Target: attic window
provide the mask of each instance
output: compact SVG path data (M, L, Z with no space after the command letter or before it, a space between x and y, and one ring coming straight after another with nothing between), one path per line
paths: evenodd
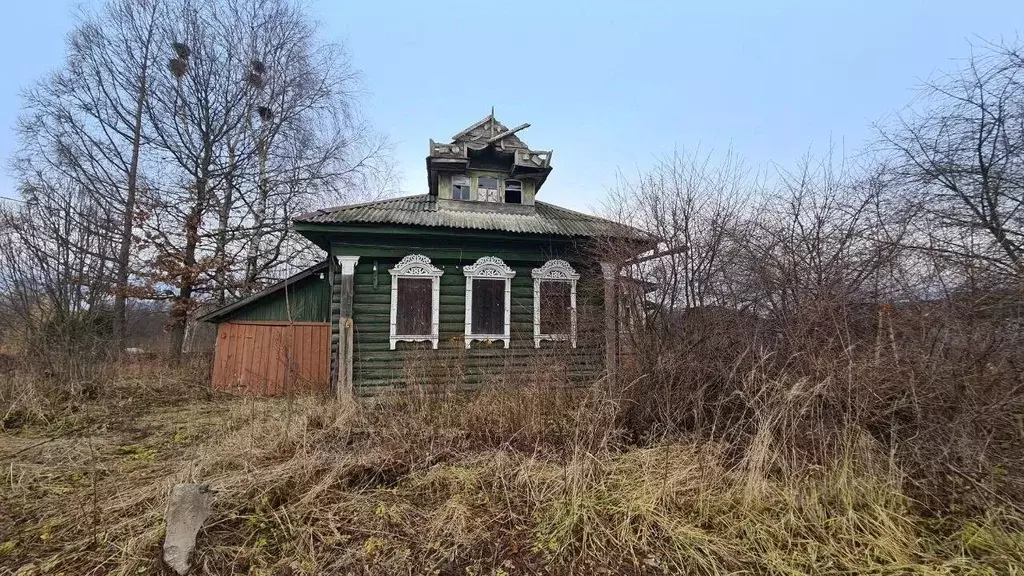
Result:
M508 204L522 204L522 182L519 180L505 180L505 193L504 202Z
M471 200L471 186L470 177L463 175L454 175L452 178L452 198L455 200Z
M477 177L477 200L487 202L501 203L502 199L499 193L499 181L497 177L483 176Z
M398 341L429 341L436 350L438 343L439 321L439 289L442 270L432 265L428 257L420 255L410 255L405 257L393 268L389 271L392 277L390 323L390 349L394 350Z

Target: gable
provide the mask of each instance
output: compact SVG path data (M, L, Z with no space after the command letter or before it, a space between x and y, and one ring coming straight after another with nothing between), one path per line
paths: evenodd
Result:
M330 322L330 285L327 276L327 263L323 262L300 272L257 293L211 311L199 317L199 321L219 323L230 321L261 321Z

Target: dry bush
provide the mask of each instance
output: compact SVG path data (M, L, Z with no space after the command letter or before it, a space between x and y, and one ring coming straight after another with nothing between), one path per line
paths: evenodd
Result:
M777 430L786 424L763 417L753 440L738 454L735 446L691 436L677 436L633 448L616 441L614 410L618 404L597 390L582 402L564 403L485 389L479 395L449 395L429 412L397 395L370 409L346 402L325 403L309 398L272 400L239 399L208 422L216 436L190 448L178 459L127 470L122 478L101 477L86 505L61 509L19 528L19 542L7 560L29 561L53 571L129 574L158 569L165 495L175 481L208 481L215 491L215 513L200 536L197 574L592 573L950 573L980 571L1005 573L1024 561L1024 527L1019 516L994 507L984 514L950 517L938 522L922 518L903 489L907 477L884 444L852 426L838 434L832 456L814 466L792 462ZM492 431L504 428L515 433L539 425L537 443L529 449ZM11 502L29 502L23 469L9 495ZM524 408L536 400L557 423L544 425ZM86 467L90 454L84 450L72 453ZM438 425L437 414L444 412L446 428ZM548 435L560 429L572 431L560 437Z
M621 417L621 424L638 435L657 430L696 435L728 445L738 455L769 441L776 449L769 467L785 471L787 465L818 465L843 453L846 430L855 429L870 434L906 471L906 487L925 513L940 516L955 512L978 513L994 505L1020 511L1024 495L1023 460L1024 373L1022 369L1021 342L1016 318L985 318L949 304L925 303L894 308L879 305L871 329L857 335L851 311L832 307L812 309L784 325L723 310L703 310L681 317L671 345L642 345L637 348L632 371L621 374L627 385Z
M111 414L128 414L144 411L154 405L171 406L198 399L208 399L213 396L209 386L209 357L197 356L191 362L170 368L155 358L115 363L97 362L90 366L87 379L76 379L40 370L39 366L31 361L22 359L12 360L10 370L0 372L0 430L16 429L29 424L51 425L57 422L80 422L100 420Z
M626 291L631 308L622 327L629 356L619 376L622 393L618 423L633 440L690 434L725 445L732 462L745 462L751 450L767 443L775 448L758 464L769 471L822 465L843 454L849 429L871 435L906 473L906 488L921 512L938 517L953 512L979 513L995 505L1020 512L1024 489L1021 416L1024 412L1024 372L1019 283L1007 283L1005 273L982 260L920 249L916 206L905 201L904 184L883 166L858 167L832 157L805 159L794 171L784 170L761 182L748 178L729 155L716 167L704 156L679 153L662 161L636 182L623 182L613 195L615 215L656 235L659 244L655 252L635 257L622 243L598 247L601 254L619 256L628 286L651 286L642 298Z

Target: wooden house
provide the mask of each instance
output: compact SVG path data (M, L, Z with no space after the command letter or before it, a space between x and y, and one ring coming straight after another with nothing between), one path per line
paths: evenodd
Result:
M620 264L600 255L601 245L609 240L638 252L651 248L652 240L639 231L608 220L561 208L537 199L551 170L551 151L532 150L518 137L527 124L510 130L491 114L441 144L431 141L426 163L430 190L425 194L322 209L294 218L293 228L325 251L325 261L245 299L206 314L201 319L219 324L213 380L214 387L242 389L261 395L304 390L364 396L425 379L443 377L464 388L538 367L562 372L568 379L590 379L614 368L617 349L616 307L603 304L616 296Z

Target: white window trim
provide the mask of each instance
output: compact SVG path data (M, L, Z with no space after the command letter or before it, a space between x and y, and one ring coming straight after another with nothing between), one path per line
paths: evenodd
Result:
M517 274L499 258L490 256L480 257L474 264L463 267L463 272L466 278L465 333L465 345L468 350L471 346L471 342L475 340L485 341L503 341L507 349L510 345L510 336L511 300L510 295L511 279ZM505 279L504 334L472 334L472 292L474 279Z
M534 288L533 298L534 304L534 340L535 348L539 348L542 340L557 341L570 341L571 347L576 349L577 343L577 319L576 286L580 275L564 260L555 259L547 261L542 267L533 270ZM546 281L553 282L568 282L570 286L570 334L541 334L541 304L540 291L541 283Z
M424 255L412 254L404 257L396 266L389 270L391 278L390 335L390 349L394 350L398 341L408 341L417 342L430 341L434 349L438 349L439 333L439 306L440 278L443 274L443 270L432 265L430 259ZM399 278L408 278L419 279L428 278L432 279L431 333L420 335L399 335L397 333L398 282Z

